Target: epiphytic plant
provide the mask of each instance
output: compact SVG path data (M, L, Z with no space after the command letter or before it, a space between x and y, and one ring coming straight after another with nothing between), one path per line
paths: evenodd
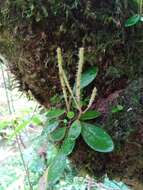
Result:
M58 64L59 72L59 76L66 106L66 109L57 109L55 108L50 110L46 113L47 119L46 125L44 129L45 133L48 134L50 140L54 142L58 142L59 147L57 156L54 159L50 164L48 170L48 184L51 185L55 183L59 178L65 169L67 156L71 154L74 149L75 145L77 139L81 136L87 145L91 148L96 151L105 153L113 151L114 146L113 142L110 136L103 130L101 126L97 125L99 126L86 122L91 120L93 123L97 117L98 117L102 114L96 110L92 110L91 107L95 99L97 92L96 86L93 89L90 98L88 99L88 103L85 103L83 99L83 92L84 88L88 86L95 78L97 74L98 70L95 66L91 68L82 74L84 62L84 48L80 48L79 53L79 59L76 76L76 81L73 88L72 88L68 79L66 73L63 68L63 61L61 48L58 48L57 51Z

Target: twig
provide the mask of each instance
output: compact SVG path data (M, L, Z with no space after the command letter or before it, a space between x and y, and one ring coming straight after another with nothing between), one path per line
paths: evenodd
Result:
M3 61L0 56L0 68L2 72L2 76L4 84L6 97L7 101L8 108L10 116L12 113L11 106L10 105L10 101L7 88L5 75L4 74L4 70L2 65Z
M17 135L16 136L16 140L20 154L23 165L26 173L27 179L29 184L30 190L33 190L32 183L31 185L30 177L29 170L25 162L22 151L20 143ZM15 129L13 125L14 131Z

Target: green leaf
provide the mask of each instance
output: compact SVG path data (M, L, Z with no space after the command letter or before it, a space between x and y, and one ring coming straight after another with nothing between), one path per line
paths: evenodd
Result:
M75 140L69 139L71 138L66 138L63 143L61 147L60 152L61 152L66 155L67 155L71 154L74 148L75 144Z
M112 140L110 136L102 129L98 127L91 124L86 123L82 123L82 135L85 142L94 150L100 152L105 152L103 153L110 152L114 149L114 145Z
M68 138L71 138L69 139L74 140L78 138L81 132L81 125L79 120L77 120L73 122L69 130L68 134Z
M46 114L46 115L48 118L49 119L57 118L64 114L65 112L65 110L61 109L51 109L53 110L49 110Z
M7 127L11 125L11 122L4 120L0 120L0 129L6 128Z
M54 131L59 125L59 121L57 120L50 120L52 121L47 120L47 121L44 128L44 133L48 134L47 135Z
M80 120L89 120L94 119L102 115L101 114L101 113L97 111L93 110L89 110L91 111L88 111L81 115Z
M40 117L36 116L34 116L31 118L31 122L37 125L38 125L42 124L42 120L41 122Z
M16 135L20 134L23 129L27 127L30 123L30 120L25 120L19 124L15 129L15 131L11 134L9 138L10 140L14 137L16 137Z
M96 77L98 72L98 68L96 67L91 67L91 68L86 71L86 72L82 74L81 79L81 89L89 85Z
M123 110L123 106L122 105L118 105L114 107L113 107L111 112L113 113L117 113Z
M75 115L75 113L71 111L67 113L67 117L70 119L72 119Z
M64 154L60 153L58 153L58 154L55 158L51 163L49 166L48 170L48 174L47 179L48 177L47 181L48 179L48 185L50 186L55 184L59 179L63 173L66 166L66 156Z
M81 82L81 89L82 89L89 85L96 77L98 72L98 68L96 67L92 67L86 71L82 74L80 84ZM76 83L74 86L74 93L76 88Z
M136 24L140 21L140 16L141 15L138 14L134 15L128 19L125 23L125 27L130 27Z
M50 134L50 139L53 141L59 141L63 139L65 135L66 129L66 127L61 127L63 128L59 128L54 131Z

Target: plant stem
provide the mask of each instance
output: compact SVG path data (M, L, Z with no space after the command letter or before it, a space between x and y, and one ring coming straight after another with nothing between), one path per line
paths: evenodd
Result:
M29 184L30 190L34 190L33 189L30 179L30 177L29 170L25 162L22 151L20 143L17 135L16 136L16 140L20 154L21 159L26 173L27 179ZM15 127L13 125L13 127L15 131Z
M70 94L71 94L71 96L73 99L76 105L77 109L81 112L81 109L78 103L77 102L76 98L74 96L71 88L67 78L64 72L63 73L63 77L66 85L68 89Z

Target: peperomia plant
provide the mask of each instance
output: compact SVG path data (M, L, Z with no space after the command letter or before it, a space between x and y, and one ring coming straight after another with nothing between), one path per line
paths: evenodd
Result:
M101 126L93 124L94 120L102 114L96 110L92 110L91 107L95 99L97 92L96 86L93 88L92 92L87 104L83 104L84 100L83 99L83 94L84 88L88 86L96 77L98 70L95 66L91 68L82 74L84 62L84 48L80 48L79 53L79 59L77 71L76 76L76 80L73 89L71 86L65 72L63 68L63 64L62 53L61 48L58 48L57 51L59 74L60 81L64 99L65 101L65 109L54 109L56 108L50 110L46 113L47 119L46 125L44 130L48 135L50 140L54 142L58 142L59 147L57 156L54 159L50 164L48 170L48 184L53 185L59 179L65 168L66 164L66 160L67 156L71 154L75 146L77 139L81 136L87 145L91 148L96 151L105 153L113 151L114 146L113 142L110 136L103 130Z

